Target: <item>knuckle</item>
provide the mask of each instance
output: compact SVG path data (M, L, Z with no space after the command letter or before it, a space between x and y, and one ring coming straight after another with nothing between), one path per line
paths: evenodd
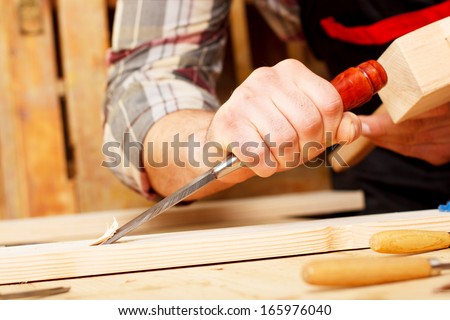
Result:
M299 130L303 133L309 135L317 134L317 133L322 131L322 118L318 115L313 113L306 116L304 116L300 117L299 122L300 122L300 126Z
M298 136L296 131L291 128L287 128L289 129L284 130L280 133L279 137L276 142L277 142L277 146L287 142L295 142L298 140Z
M290 58L286 59L285 59L279 62L275 67L279 67L283 69L287 68L291 69L306 68L306 67L303 63L298 60Z
M239 86L233 93L232 97L232 101L238 102L231 105L235 106L239 105L239 102L245 101L247 102L256 99L258 96L257 92L247 83L244 82L244 83Z
M295 111L296 112L295 117L298 122L297 126L298 130L312 130L321 128L322 122L322 117L313 103L306 95L302 93L303 94L297 94L295 98L295 104L297 107Z
M231 132L235 132L235 131L241 124L241 122L237 121L236 120L236 113L231 110L227 110L224 108L219 110L211 123L210 128L213 128L220 131L224 129L229 130L231 130ZM231 109L233 109L232 106Z
M283 121L273 121L271 125L272 129L273 127L272 132L268 134L269 141L271 136L273 136L274 140L274 141L277 146L285 142L292 142L297 140L298 138L297 132L294 129L286 119L281 120Z
M328 98L323 97L321 101L318 102L319 106L319 108L324 115L328 116L332 116L339 115L342 113L343 109L342 102L339 97L335 98L334 97Z
M269 80L269 83L273 81L278 79L278 74L274 68L270 67L260 67L253 71L249 77L249 80L253 80L265 82L267 83Z

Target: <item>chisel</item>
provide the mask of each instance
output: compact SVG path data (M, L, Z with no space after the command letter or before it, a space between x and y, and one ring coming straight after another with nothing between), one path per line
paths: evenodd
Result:
M407 254L431 251L448 248L450 245L450 233L443 231L406 230L391 230L377 233L372 236L369 241L371 250L382 253L401 254Z
M403 257L389 257L387 258L371 257L369 258L331 259L325 260L312 261L303 268L302 275L305 282L316 285L348 287L370 285L424 278L439 275L443 269L450 269L450 263L443 263L437 259L433 258Z
M345 112L370 100L374 94L378 92L387 82L386 70L377 62L373 60L369 60L355 67L349 68L334 78L331 82L341 96ZM166 211L173 206L182 201L212 181L216 180L238 169L242 166L239 159L231 153L224 161L198 177L188 184L171 194L124 225L117 230L112 237L101 244L110 244L115 242L142 224L156 217Z

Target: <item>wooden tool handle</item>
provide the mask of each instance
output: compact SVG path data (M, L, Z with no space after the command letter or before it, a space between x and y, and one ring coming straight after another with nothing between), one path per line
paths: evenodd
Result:
M447 248L450 246L450 235L448 232L415 230L394 230L390 231L385 231L374 234L370 239L370 246L372 250L382 253L404 254L409 253L416 253L437 250Z
M385 69L376 61L370 60L352 68L348 69L340 74L331 81L341 96L344 106L345 112L353 108L361 105L370 100L373 95L386 85L387 81L387 75ZM334 152L339 152L339 157L330 156L329 160L335 172L340 172L357 163L370 153L373 149L373 145L367 138L361 137L352 144L342 146Z
M387 81L387 74L383 67L376 60L369 60L369 61L362 63L356 67L349 68L334 78L331 82L335 87L341 96L344 106L344 110L347 111L353 108L361 105L370 100L373 95L386 85Z
M422 258L411 258L397 257L395 258L363 258L335 259L314 261L306 265L303 269L302 275L305 282L316 285L337 286L360 286L377 284L428 277L440 273L440 269L433 269L429 260Z

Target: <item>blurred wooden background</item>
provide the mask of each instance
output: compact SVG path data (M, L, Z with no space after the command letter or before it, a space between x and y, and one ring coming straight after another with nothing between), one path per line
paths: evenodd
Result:
M0 218L14 218L148 206L148 202L121 184L107 169L102 167L101 144L102 140L101 109L106 82L106 50L109 46L110 33L116 0L0 0L0 69L2 73L0 77ZM233 0L230 22L230 41L226 53L225 71L219 82L218 92L221 99L226 99L236 85L242 81L256 66L273 64L286 57L296 57L319 73L324 73L323 66L313 59L307 47L300 42L284 44L275 36L249 1ZM267 179L254 179L214 197L231 197L321 189L328 188L328 177L325 168L311 170L299 168L300 173L286 172Z

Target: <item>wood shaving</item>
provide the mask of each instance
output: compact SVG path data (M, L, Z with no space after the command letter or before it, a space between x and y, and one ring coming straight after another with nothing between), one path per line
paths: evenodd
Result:
M117 221L115 217L112 218L114 219L112 224L109 228L107 225L107 229L103 235L97 239L94 243L90 244L90 246L95 246L100 245L102 244L113 236L117 230L119 226Z

